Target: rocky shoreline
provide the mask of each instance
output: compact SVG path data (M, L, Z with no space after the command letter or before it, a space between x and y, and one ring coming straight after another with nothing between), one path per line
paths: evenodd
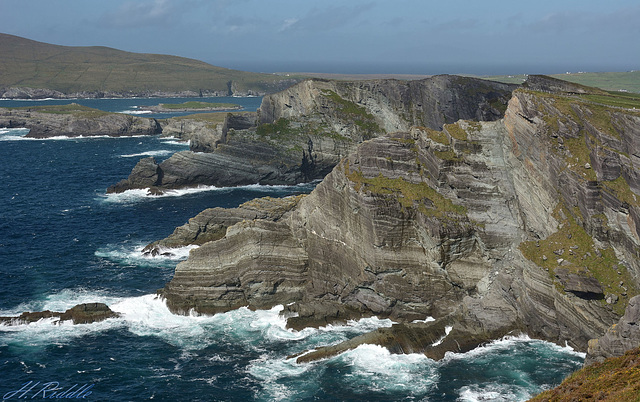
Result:
M33 138L45 138L61 136L69 137L86 136L110 136L115 137L126 136L155 135L161 132L161 125L154 119L140 117L117 113L109 113L72 103L68 105L58 106L40 106L25 108L0 108L0 127L9 128L26 128L30 130L26 137Z
M136 110L145 111L150 111L156 113L164 113L187 112L211 112L224 111L239 110L243 108L241 105L228 106L213 107L191 108L168 108L163 106L163 104L160 104L156 106L141 106Z
M640 194L637 162L633 157L640 145L640 115L636 112L583 101L571 85L558 88L555 81L533 75L526 86L513 92L503 117L490 121L460 121L442 124L441 130L417 126L362 142L329 173L310 195L293 200L264 200L232 210L207 210L174 233L170 238L147 247L200 244L176 269L174 277L160 292L173 312L213 314L245 306L264 309L282 303L289 328L298 329L372 315L394 319L394 326L297 357L300 362L324 358L367 342L385 346L395 353L419 352L436 359L448 351L462 352L509 333L518 332L587 352L620 319L638 290L640 276L638 223L640 207L635 194ZM278 112L295 108L292 102L272 110ZM601 348L598 358L614 353Z

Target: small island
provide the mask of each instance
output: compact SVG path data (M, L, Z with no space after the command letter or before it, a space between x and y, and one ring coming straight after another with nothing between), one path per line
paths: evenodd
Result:
M231 103L214 103L195 101L191 101L178 104L168 104L162 103L155 106L139 106L138 109L141 110L150 111L156 113L188 112L205 112L229 110L238 110L244 108L240 105Z

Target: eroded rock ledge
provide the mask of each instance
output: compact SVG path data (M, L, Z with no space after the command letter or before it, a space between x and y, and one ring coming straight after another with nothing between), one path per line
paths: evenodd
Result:
M595 104L572 93L518 89L510 101L504 119L491 122L460 121L444 125L441 131L420 126L363 142L309 194L276 219L250 216L235 223L227 217L242 211L210 211L206 220L226 227L223 237L205 242L177 267L173 278L161 291L173 313L197 312L211 314L241 307L268 308L281 303L290 328L299 328L373 315L392 318L398 324L298 357L299 361L319 359L364 343L382 344L394 352L419 352L440 359L446 351L464 351L513 331L587 351L588 340L600 337L622 316L630 298L637 294L640 275L638 224L638 160L640 116L637 112ZM203 219L189 224L191 234L202 226ZM433 316L434 322L412 323Z

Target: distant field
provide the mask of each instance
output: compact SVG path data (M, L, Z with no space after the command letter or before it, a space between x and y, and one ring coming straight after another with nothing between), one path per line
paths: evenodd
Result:
M241 108L241 106L237 104L229 103L213 103L205 102L191 101L183 103L175 104L169 104L163 103L159 105L161 108L174 110L181 109L190 109L194 110L203 109L230 109Z
M608 72L586 73L556 74L552 75L552 77L571 82L612 91L618 91L623 90L636 93L640 93L640 71L631 71L629 72ZM482 77L487 79L497 81L509 83L522 83L526 79L526 75L503 75L499 76Z
M107 91L120 93L133 92L143 92L220 91L224 93L251 90L255 92L268 93L282 89L294 82L291 78L270 74L262 74L232 70L214 66L197 60L165 55L132 53L105 47L70 47L47 44L5 34L0 34L0 87L23 87L51 89L66 93Z

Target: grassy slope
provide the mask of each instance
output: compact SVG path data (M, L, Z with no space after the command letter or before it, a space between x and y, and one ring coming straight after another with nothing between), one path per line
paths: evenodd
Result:
M105 47L70 47L47 44L5 34L0 34L0 87L24 87L53 89L66 93L85 91L102 91L125 92L160 91L209 90L226 91L228 82L233 81L239 91L251 89L257 91L274 92L274 83L284 79L280 76L237 71L214 66L200 61L174 56L132 53Z
M620 357L607 359L602 363L597 363L586 367L572 374L560 385L552 390L546 391L531 400L532 402L575 401L640 402L640 349L634 349Z

